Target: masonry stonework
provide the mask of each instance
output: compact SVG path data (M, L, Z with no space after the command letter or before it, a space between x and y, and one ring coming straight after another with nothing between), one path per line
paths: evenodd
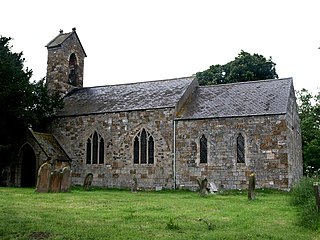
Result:
M87 173L93 173L93 185L106 187L129 188L133 181L133 177L136 176L139 187L151 189L157 186L165 188L173 188L172 149L173 140L172 129L172 122L174 109L167 108L167 109L135 111L127 112L108 113L88 116L70 117L57 118L51 126L51 131L56 137L72 159L73 171L73 184L82 184L83 180ZM155 159L154 164L133 164L133 140L135 136L143 127L152 134L155 142ZM104 164L86 164L86 142L88 138L95 130L104 138L105 146L105 160Z
M177 128L176 148L178 149L176 155L177 181L177 185L182 185L188 188L197 189L196 179L206 177L208 181L214 182L219 189L246 189L248 185L248 176L252 173L256 173L257 188L274 188L287 190L302 175L301 168L294 172L290 170L289 166L295 168L296 162L300 164L301 157L296 159L293 156L291 147L293 139L287 138L287 134L290 130L287 125L285 115L280 116L263 116L236 118L223 118L207 120L178 121ZM245 163L237 163L236 154L236 139L239 132L245 137ZM208 147L209 151L208 163L200 163L199 158L199 139L203 134L208 140ZM190 151L193 145L198 146L191 156Z

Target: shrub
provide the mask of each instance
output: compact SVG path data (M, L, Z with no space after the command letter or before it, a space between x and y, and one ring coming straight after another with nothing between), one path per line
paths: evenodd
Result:
M315 199L315 195L313 187L313 182L319 182L320 180L319 175L311 177L305 177L300 180L299 183L294 186L292 190L292 196L291 200L292 204L299 207L300 209L298 221L298 224L307 228L315 230L319 229L320 225L320 214L317 209Z
M314 179L316 178L306 177L304 177L293 187L292 192L292 196L291 200L293 205L297 206L301 205L305 205L310 199L314 198L313 182L318 180Z

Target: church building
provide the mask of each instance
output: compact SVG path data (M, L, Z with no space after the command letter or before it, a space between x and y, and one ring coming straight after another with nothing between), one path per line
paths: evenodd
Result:
M61 33L46 45L48 51L47 74L46 80L49 91L53 92L58 91L63 97L64 107L58 111L48 127L46 133L30 131L20 151L14 179L16 186L26 186L35 184L38 167L45 162L61 165L70 165L72 172L72 185L82 185L87 174L93 173L92 185L111 188L131 188L135 177L139 188L150 189L169 189L182 188L194 190L198 187L197 180L206 178L220 189L245 189L248 184L248 176L253 172L256 176L256 187L288 190L302 175L301 130L292 78L266 80L200 87L195 76L172 79L93 87L83 87L84 60L87 55L74 28L71 33Z

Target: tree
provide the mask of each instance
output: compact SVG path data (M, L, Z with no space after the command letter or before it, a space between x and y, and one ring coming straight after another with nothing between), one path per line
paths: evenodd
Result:
M308 90L304 89L297 92L298 99L299 113L300 118L301 122L302 146L304 167L305 169L316 171L320 168L320 92L315 95L311 94Z
M257 54L252 55L242 50L234 60L224 65L213 65L208 69L202 72L195 73L198 79L200 85L204 85L221 84L239 82L251 81L267 79L273 79L278 78L275 67L276 64L273 62L271 56L268 60L261 55Z
M62 102L57 95L51 96L48 93L43 79L37 82L30 82L30 78L32 77L32 71L27 68L24 68L24 62L23 53L14 53L10 50L13 48L9 45L11 40L12 39L0 36L0 121L0 177L2 169L14 156L17 153L20 141L28 127L32 127L37 129L41 127L44 121L54 113L55 109L62 106Z

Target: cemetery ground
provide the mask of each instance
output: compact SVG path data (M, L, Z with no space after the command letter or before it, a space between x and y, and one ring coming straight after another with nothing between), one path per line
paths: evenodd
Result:
M299 209L290 203L290 193L270 190L257 190L255 200L249 201L247 197L247 192L239 190L200 197L197 192L183 191L144 191L133 193L128 190L100 189L92 189L86 192L80 188L73 188L70 193L36 193L32 188L0 188L0 239L137 239L320 239L320 230L312 230L301 226L297 220Z

